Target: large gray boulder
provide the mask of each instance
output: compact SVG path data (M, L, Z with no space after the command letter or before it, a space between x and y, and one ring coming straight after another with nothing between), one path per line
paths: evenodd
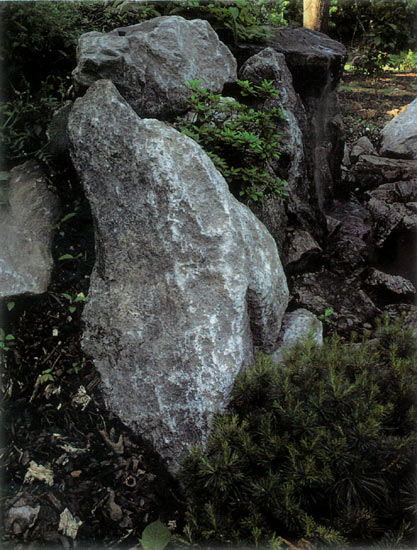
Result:
M414 101L409 104L405 110L400 113L388 122L381 132L382 136L382 141L380 155L395 158L417 160L417 98Z
M226 406L235 377L244 366L252 363L254 346L271 353L276 347L282 318L288 302L288 289L274 240L265 228L246 207L232 197L223 178L197 143L160 121L139 118L108 79L92 85L83 98L77 99L69 119L69 136L73 161L91 205L96 235L96 261L84 316L83 350L93 358L101 377L106 402L122 421L150 440L173 472L177 469L180 455L193 445L205 443L214 412Z
M121 94L139 115L146 117L165 118L184 112L187 108L187 100L191 94L186 84L188 80L200 79L202 86L213 92L220 92L226 82L233 82L236 78L236 61L229 50L219 39L215 32L207 21L199 20L188 21L179 16L162 16L136 25L116 29L108 33L90 32L80 37L77 50L77 68L72 72L76 90L82 92L98 79L109 79L114 83Z
M48 188L48 182L40 166L34 161L30 161L11 169L8 187L2 196L4 199L0 205L0 298L27 293L38 294L46 292L50 279L53 264L53 260L51 248L53 235L53 226L56 222L59 214L59 206L57 197Z

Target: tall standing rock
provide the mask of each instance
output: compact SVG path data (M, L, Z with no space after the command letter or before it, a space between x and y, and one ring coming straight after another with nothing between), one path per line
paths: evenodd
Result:
M160 121L139 118L123 99L110 81L102 80L92 85L83 98L77 99L69 119L69 135L73 162L82 180L92 211L95 227L97 255L84 316L83 350L92 356L101 375L106 402L120 418L150 440L174 472L178 465L179 456L194 444L205 443L213 412L225 408L235 377L242 368L252 362L254 345L271 353L276 347L282 318L288 302L288 289L274 240L265 228L246 207L232 197L224 180L198 144Z
M108 33L90 32L80 36L77 51L77 66L73 73L75 88L81 93L98 79L109 79L115 84L119 92L140 116L164 119L186 111L190 92L187 86L187 80L200 79L202 86L213 92L220 92L226 82L233 82L236 78L236 61L229 50L220 40L208 22L203 20L195 20L189 21L179 16L163 16L135 25L116 29Z
M303 128L304 148L309 180L320 209L324 212L327 205L332 199L340 179L341 165L343 157L345 137L337 94L337 87L342 75L347 52L344 46L321 33L302 28L281 27L271 29L271 34L264 45L256 44L240 45L235 54L241 64L253 55L257 54L267 46L284 55L286 63L292 75L294 90L301 98L307 117L307 127Z

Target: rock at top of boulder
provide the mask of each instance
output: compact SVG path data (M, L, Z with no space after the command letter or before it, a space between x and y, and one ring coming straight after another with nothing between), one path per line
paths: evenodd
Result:
M199 79L202 86L213 92L221 92L225 83L236 81L236 61L227 46L221 42L213 29L206 20L187 20L179 16L162 16L139 24L116 29L108 33L90 32L80 37L77 50L77 68L72 72L76 90L82 92L98 79L109 79L114 83L123 97L141 117L167 118L184 112L187 108L187 101L190 95L187 85L187 81Z

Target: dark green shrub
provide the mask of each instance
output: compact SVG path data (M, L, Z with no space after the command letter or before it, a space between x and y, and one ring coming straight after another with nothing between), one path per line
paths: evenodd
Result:
M335 336L318 349L310 343L293 349L282 364L274 366L265 355L258 358L256 366L239 376L234 387L229 413L217 416L205 453L196 448L185 461L183 475L188 500L187 531L190 539L223 542L258 542L278 535L294 541L303 537L313 543L337 545L345 540L352 544L390 541L409 542L415 519L415 465L417 456L416 409L417 384L416 343L410 330L402 330L400 322L391 325L385 319L379 323L376 333L377 341L366 338L356 344L344 344Z
M369 75L378 72L389 62L388 54L397 54L403 50L416 49L416 32L417 0L411 0L354 0L350 2L345 2L338 0L332 0L329 15L329 34L346 45L353 51L364 56L357 66L357 70Z
M189 82L192 92L190 100L191 117L177 119L178 129L199 143L225 178L232 192L239 196L252 201L261 201L266 194L285 195L285 182L276 176L270 167L271 162L277 161L280 156L279 134L277 132L277 125L283 117L281 109L277 107L270 107L266 109L259 109L231 98L226 98L219 94L211 93L201 87L199 80ZM260 100L275 99L279 94L272 82L264 80L260 85L252 85L246 81L236 81L240 87L242 99Z

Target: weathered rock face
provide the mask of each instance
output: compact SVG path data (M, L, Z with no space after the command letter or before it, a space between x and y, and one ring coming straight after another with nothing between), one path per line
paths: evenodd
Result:
M332 249L332 267L339 272L346 272L364 265L368 262L373 252L373 242L372 217L369 211L356 200L352 198L347 201L334 201L331 207L328 211L328 218L338 225L329 235L326 245Z
M388 238L395 231L404 233L409 231L417 234L417 213L416 209L417 193L417 179L412 180L387 183L380 186L373 190L366 193L367 207L374 219L376 238L376 247L382 247Z
M277 29L272 29L266 44L277 52L284 54L286 63L292 75L294 88L300 96L307 115L308 126L304 132L305 156L309 175L315 186L315 194L321 210L326 204L331 199L340 178L340 169L344 146L344 133L337 94L337 86L340 80L347 54L345 47L341 44L320 33L303 28L282 27ZM266 47L251 44L241 46L236 54L241 62Z
M76 90L83 91L98 79L111 79L123 97L139 115L144 117L167 118L185 111L190 93L186 84L187 80L200 79L203 87L214 92L220 92L226 82L233 82L236 78L236 61L226 46L218 39L217 35L207 21L199 20L188 21L178 16L163 16L133 26L116 29L108 33L91 32L80 36L77 53L78 64L73 73Z
M299 343L309 338L318 346L323 345L323 327L322 323L314 314L307 310L301 308L294 311L286 313L283 318L281 331L279 339L279 347L271 356L272 363L279 363L284 358L285 352Z
M252 362L254 345L270 353L276 348L282 318L288 302L288 290L274 240L250 211L231 196L224 180L198 144L158 120L141 120L119 94L112 83L104 80L93 84L82 99L76 100L69 122L71 154L91 205L96 234L96 260L84 317L83 350L92 356L101 375L105 397L110 408L127 424L152 441L156 449L175 472L180 455L194 444L204 443L213 413L225 406L235 377L242 367Z
M7 194L8 202L0 205L0 297L29 293L38 294L46 292L50 279L53 263L51 247L53 232L51 226L56 223L59 213L58 199L48 188L48 183L43 172L38 164L33 161L29 161L12 169Z
M385 183L401 181L405 181L410 179L417 178L417 160L409 160L393 159L371 155L361 155L358 161L352 169L350 176L351 180L351 187L358 187L363 191L369 190Z
M295 278L292 290L293 300L293 306L307 309L318 316L322 314L329 308L334 312L330 320L334 328L341 332L349 331L356 327L362 327L373 320L380 312L371 299L363 289L360 277L354 273L348 277L344 274L337 274L325 269L319 271L300 275Z
M372 294L378 295L379 301L384 301L388 304L411 299L415 296L416 290L412 283L403 277L398 275L394 276L375 269L371 269L368 277L366 283Z
M393 118L382 130L382 141L380 153L383 156L402 159L412 159L417 160L417 99L408 105L406 109Z

